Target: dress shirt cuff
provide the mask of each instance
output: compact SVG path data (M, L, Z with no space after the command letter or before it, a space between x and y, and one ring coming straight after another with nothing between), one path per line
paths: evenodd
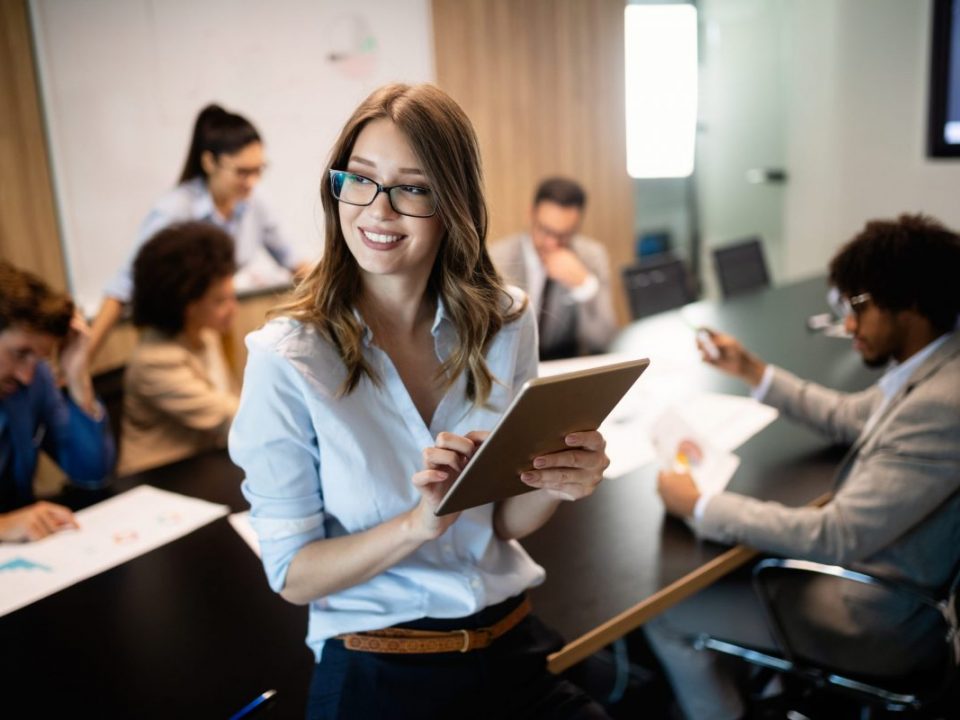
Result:
M94 395L92 407L89 410L77 402L69 391L66 391L65 394L70 404L81 414L86 418L96 424L102 424L106 416L106 410L99 398Z
M131 301L133 290L131 277L125 270L121 270L103 289L103 295L114 299L123 304L127 304Z
M83 408L79 408L84 412L93 420L98 424L104 421L106 414L105 408L98 398L94 398L92 413L88 412Z
M772 364L767 364L761 379L757 385L751 389L751 397L757 401L762 402L766 396L773 381L774 367Z
M570 295L576 302L581 303L587 302L597 295L599 288L599 281L595 274L589 274L585 280L578 286L570 290Z
M707 494L701 494L694 507L692 518L695 524L699 524L702 520L706 511L707 506L716 493L711 493Z

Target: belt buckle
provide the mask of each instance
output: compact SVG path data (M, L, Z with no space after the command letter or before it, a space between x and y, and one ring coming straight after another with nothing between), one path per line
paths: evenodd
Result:
M460 629L459 631L463 636L463 645L458 652L465 653L471 650L489 646L492 641L492 632L485 628L474 630Z

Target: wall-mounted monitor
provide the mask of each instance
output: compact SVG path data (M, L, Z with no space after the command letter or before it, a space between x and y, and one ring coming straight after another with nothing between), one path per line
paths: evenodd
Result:
M928 117L928 156L933 157L960 157L960 0L934 0L933 8L930 103Z

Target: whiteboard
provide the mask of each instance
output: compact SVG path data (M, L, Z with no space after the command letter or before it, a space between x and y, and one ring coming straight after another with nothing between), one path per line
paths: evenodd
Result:
M175 185L184 162L195 117L203 106L214 101L251 119L263 136L269 168L258 190L269 202L291 244L318 257L322 243L322 217L318 189L328 151L352 109L373 89L390 81L422 82L435 80L429 0L185 0L31 0L30 6L59 221L71 292L84 310L92 314L100 304L102 288L130 253L141 221L157 199Z

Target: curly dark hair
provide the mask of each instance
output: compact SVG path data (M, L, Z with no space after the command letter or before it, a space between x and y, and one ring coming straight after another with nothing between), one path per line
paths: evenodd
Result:
M74 311L74 303L67 295L53 290L37 276L29 272L21 270L4 260L0 260L0 332L12 326L22 326L32 331L51 335L61 339L67 336Z
M203 222L188 222L169 226L159 231L142 246L133 264L133 323L140 327L152 327L170 335L176 335L183 329L186 309L190 303L202 297L214 282L232 275L236 272L233 238L214 224Z
M830 282L847 297L868 292L877 306L890 311L913 309L928 319L936 330L942 333L953 329L960 313L960 294L956 281L960 273L960 237L932 217L920 214L902 214L895 220L875 220L868 222L863 230L838 251L829 266Z

